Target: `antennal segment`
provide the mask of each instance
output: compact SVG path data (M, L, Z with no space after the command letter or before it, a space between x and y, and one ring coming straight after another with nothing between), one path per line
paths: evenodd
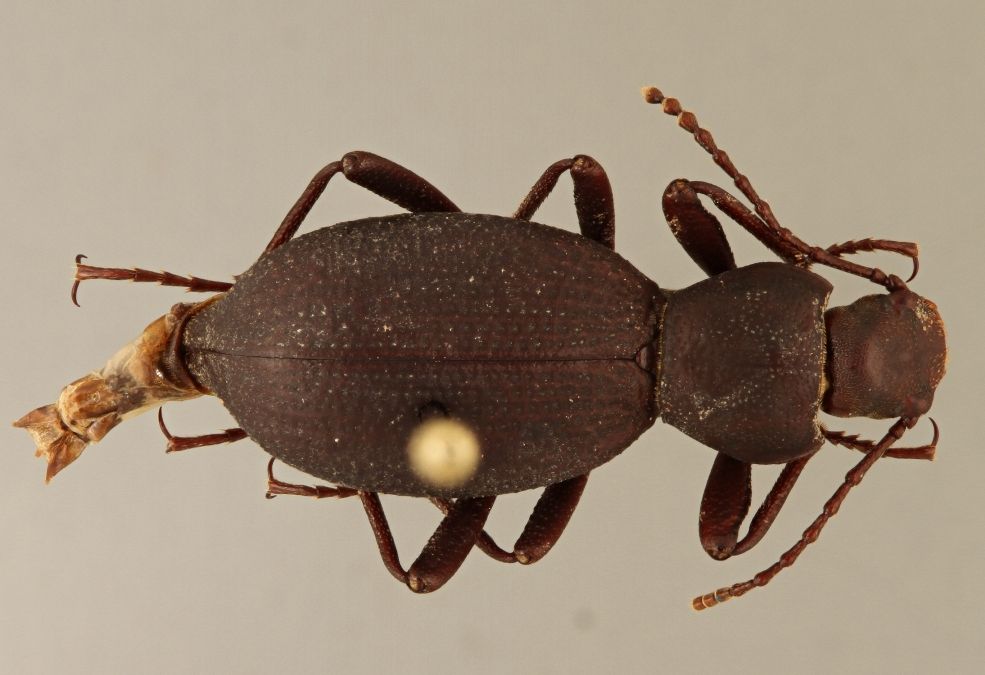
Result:
M768 203L759 196L746 176L738 171L725 151L718 148L710 132L700 127L696 117L692 112L684 111L678 99L664 97L663 93L655 87L649 86L642 89L643 98L650 104L661 104L663 112L677 118L679 126L692 134L698 144L711 155L716 164L731 178L736 186L753 204L756 212L772 229L779 231L783 230L774 215Z

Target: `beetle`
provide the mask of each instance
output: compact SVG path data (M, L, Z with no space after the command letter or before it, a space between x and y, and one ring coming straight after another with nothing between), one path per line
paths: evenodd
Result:
M250 437L270 454L267 494L361 499L387 570L416 593L437 590L454 574L474 546L501 562L534 563L552 549L576 508L590 472L624 450L659 417L717 452L699 508L699 540L709 556L721 560L749 550L765 536L804 467L826 440L865 452L797 543L755 578L693 599L700 610L764 585L795 561L873 464L883 456L931 459L939 437L921 447L891 448L929 410L946 362L945 330L937 308L898 277L844 258L862 251L890 251L912 258L914 277L919 256L915 243L867 238L825 248L806 244L785 228L692 113L650 86L643 97L676 119L727 174L754 209L723 189L704 182L675 179L663 193L662 207L675 238L709 278L681 290L662 289L615 252L612 188L600 164L584 154L556 162L541 175L512 217L464 213L436 187L400 165L368 152L351 152L317 172L256 262L232 283L133 269L95 267L77 257L72 302L82 281L93 279L148 281L214 294L203 302L177 304L104 366L65 387L55 404L39 407L14 423L32 433L50 479L124 418L166 402L213 394L221 399L240 427L204 436L173 436L157 413L170 452ZM338 174L411 212L338 224L293 237L332 177ZM411 568L402 567L378 493L427 497L445 516ZM501 549L482 528L498 494L545 488L512 550ZM782 259L738 268L720 222L701 203L702 195ZM564 173L571 174L580 235L533 222L533 215ZM886 290L843 307L827 308L831 284L808 269L814 262L867 278ZM819 412L896 420L880 441L865 440L823 427ZM738 535L751 503L751 469L754 464L785 464L742 539ZM289 484L273 477L275 458L333 486Z

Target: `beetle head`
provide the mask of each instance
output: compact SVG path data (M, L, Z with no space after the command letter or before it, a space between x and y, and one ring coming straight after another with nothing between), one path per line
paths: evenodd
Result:
M192 305L176 305L170 312L151 323L138 338L117 352L100 371L87 374L64 387L55 403L37 408L14 422L14 426L26 429L33 437L37 447L36 455L45 457L48 462L46 482L80 455L89 443L99 441L122 420L164 401L190 398L201 394L176 362L176 345L184 319Z
M850 305L828 309L825 316L828 338L827 388L821 405L824 411L837 416L864 416L873 418L918 417L930 410L935 390L945 371L946 351L943 323L934 303L902 287L887 294L861 297Z

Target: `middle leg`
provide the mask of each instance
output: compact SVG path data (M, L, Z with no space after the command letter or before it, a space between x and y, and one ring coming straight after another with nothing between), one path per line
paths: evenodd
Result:
M574 199L580 230L583 235L602 244L610 249L614 248L615 227L614 204L610 183L604 170L598 162L586 155L578 155L573 158L561 160L548 167L527 194L514 214L515 219L529 221L540 206L556 185L558 179L566 171L570 172L574 185Z
M391 202L412 212L459 212L459 208L436 187L415 173L390 160L365 151L352 151L343 156L341 160L330 163L317 173L289 211L265 249L265 253L274 250L292 238L315 203L324 191L332 177L340 172L350 181L365 188Z

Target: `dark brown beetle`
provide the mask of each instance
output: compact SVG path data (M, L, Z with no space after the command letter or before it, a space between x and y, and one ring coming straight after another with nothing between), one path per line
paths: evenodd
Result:
M463 213L435 187L404 168L370 153L352 152L317 173L256 263L232 284L160 273L77 264L76 283L95 278L151 281L218 293L202 303L176 305L103 368L65 387L56 404L36 409L15 423L31 432L48 463L48 480L128 415L167 401L217 394L242 427L198 438L167 435L169 452L251 437L273 457L338 487L292 485L276 480L268 467L268 493L361 498L388 570L416 592L434 591L452 576L474 545L501 562L533 563L553 547L575 508L590 472L627 447L659 417L718 452L702 499L698 533L705 550L717 560L751 549L766 533L805 464L827 439L865 453L795 546L755 578L695 599L695 609L705 608L765 584L812 542L849 491L881 456L931 459L938 435L929 446L889 449L930 407L945 366L944 330L935 304L911 292L900 278L842 259L844 254L881 249L918 259L914 243L867 239L823 249L806 244L779 225L766 204L690 113L652 87L643 96L677 118L755 206L755 213L718 186L675 180L663 194L663 208L676 239L711 278L679 291L661 289L614 252L614 216L610 185L602 168L586 155L556 162L537 181L512 218ZM338 173L413 213L343 223L291 239L333 175ZM402 568L377 493L429 497L446 515L410 570ZM498 547L482 528L497 495L546 487L512 552ZM698 201L702 194L785 261L737 268L720 224ZM564 172L572 175L581 236L529 221ZM805 268L816 262L873 280L889 292L825 311L831 284ZM817 420L820 409L835 415L898 419L878 443L824 429ZM737 534L750 506L752 464L786 464L741 541Z

